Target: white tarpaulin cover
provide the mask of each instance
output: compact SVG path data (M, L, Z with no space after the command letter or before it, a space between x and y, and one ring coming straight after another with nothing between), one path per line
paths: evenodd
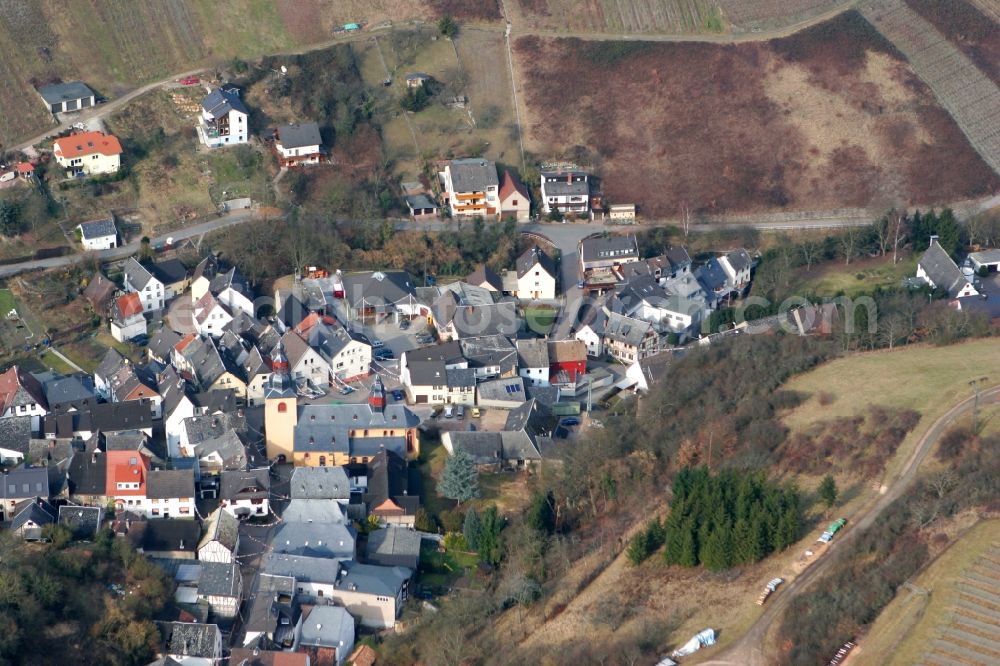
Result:
M670 657L682 657L692 654L704 646L714 645L715 641L715 634L713 629L709 628L704 630L696 635L681 647L674 651Z

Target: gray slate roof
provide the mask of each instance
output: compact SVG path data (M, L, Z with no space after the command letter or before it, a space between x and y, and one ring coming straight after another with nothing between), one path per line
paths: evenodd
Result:
M149 282L154 279L153 274L144 266L137 261L134 257L130 257L126 262L123 271L127 282L135 291L142 291Z
M491 400L489 401L501 400L516 403L523 403L526 399L525 388L523 378L519 377L502 378L479 383L477 389L480 400Z
M931 245L920 258L919 265L925 272L935 288L945 291L952 299L969 283L969 279L964 275L957 265L939 243L932 241Z
M519 368L549 368L548 344L546 340L542 339L526 339L516 341Z
M355 622L353 618L344 607L334 606L315 606L303 622L300 639L300 645L311 647L324 647L337 648L338 656L350 647L342 645L342 637L353 635Z
M343 524L345 520L344 514L338 501L322 499L291 499L280 516L285 523L292 523Z
M631 346L639 346L652 329L652 325L648 322L630 317L614 312L608 312L604 328L604 336L609 339L625 343Z
M202 108L216 118L228 115L231 110L235 110L244 114L250 113L237 92L215 88L205 98L202 102Z
M211 513L205 521L205 532L198 545L199 550L210 543L216 541L229 551L235 553L239 542L239 522L236 517L220 507Z
M61 406L71 404L78 406L96 402L96 395L94 389L94 381L89 375L75 374L69 376L56 378L46 382L44 386L47 401L51 409L57 409Z
M398 595L404 585L414 573L406 567L390 567L362 564L355 562L343 562L341 566L347 572L337 580L336 587L359 592L394 598Z
M41 87L38 91L42 98L49 104L55 104L70 100L74 100L88 98L95 94L87 85L80 81L72 81L68 82L48 85Z
M179 470L152 470L148 473L146 487L146 494L148 498L155 499L194 498L194 478L192 470Z
M491 161L479 158L454 159L449 163L451 178L454 190L458 193L469 192L483 192L489 187L499 187L499 180L495 164Z
M3 477L3 496L8 501L40 497L44 499L49 499L49 482L48 473L45 468L32 468L23 466L8 471Z
M239 582L240 572L237 563L207 562L201 562L201 574L198 581L198 596L217 596L234 597L239 594Z
M516 261L516 267L518 278L522 277L537 264L550 276L556 276L555 262L545 251L537 247L533 247L521 254Z
M109 218L84 222L79 225L84 240L90 240L118 234L113 220Z
M752 263L752 261L745 249L740 248L727 254L726 257L733 270L737 273L750 267Z
M383 529L376 530L369 533L366 552L370 560L374 556L384 555L388 556L397 555L402 555L419 557L422 539L421 534L414 530L396 526L390 526Z
M292 473L290 487L291 499L342 500L348 500L350 496L350 483L346 473L342 467L296 467Z
M585 239L581 243L581 254L583 262L590 262L602 260L631 258L634 260L638 258L638 247L635 235L611 235Z
M299 148L317 145L322 145L322 141L319 129L318 124L313 122L280 125L276 129L277 131L278 141L284 149Z
M288 576L300 581L333 584L337 580L342 562L336 559L323 557L312 557L269 552L261 559L260 572L274 576Z
M233 501L241 499L265 499L269 497L270 477L268 468L261 468L246 471L232 470L225 470L221 473L219 497L225 499Z
M367 307L382 306L406 301L415 295L414 281L406 271L372 271L343 275L343 281L346 299L353 308L360 308L363 304Z
M285 522L278 529L271 541L272 552L304 556L343 559L353 559L355 552L355 536L350 528L342 524L299 523Z

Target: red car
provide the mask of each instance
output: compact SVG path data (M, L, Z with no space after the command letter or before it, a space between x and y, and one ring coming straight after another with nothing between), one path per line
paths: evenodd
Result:
M179 80L179 83L183 85L195 85L200 83L200 78L196 76L189 76Z

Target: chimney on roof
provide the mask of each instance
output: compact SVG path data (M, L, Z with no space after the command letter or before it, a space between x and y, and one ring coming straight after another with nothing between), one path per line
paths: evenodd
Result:
M936 244L939 244L939 236L935 234L934 234L930 236L929 241L929 245L932 246Z

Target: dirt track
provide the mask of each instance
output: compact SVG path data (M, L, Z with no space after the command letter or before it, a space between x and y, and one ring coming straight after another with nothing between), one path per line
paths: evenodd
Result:
M784 610L795 596L805 592L811 583L833 568L839 556L858 535L873 524L878 517L914 483L920 466L939 438L953 422L970 411L975 403L975 398L968 398L954 407L936 421L923 436L898 477L878 499L840 536L832 542L822 558L801 574L770 602L761 616L739 640L720 654L704 662L702 666L767 666L771 661L765 641L774 623L780 619ZM1000 384L982 392L980 398L981 403L997 402L1000 397Z

